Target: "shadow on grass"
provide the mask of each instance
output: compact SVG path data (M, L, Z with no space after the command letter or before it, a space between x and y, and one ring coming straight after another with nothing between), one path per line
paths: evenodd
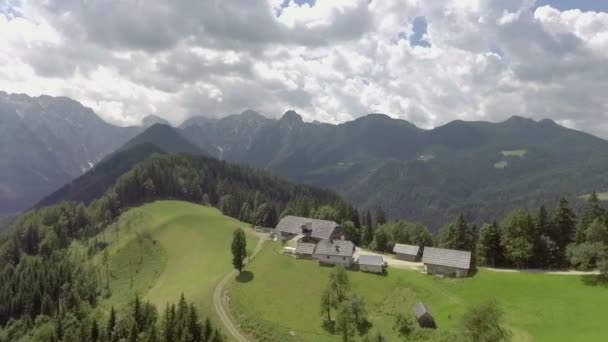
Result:
M581 277L583 284L589 286L608 287L608 277L607 277L600 275L584 275Z
M371 329L372 325L368 320L364 320L364 321L359 324L358 323L357 329L359 333L360 337L368 333L367 332Z
M252 272L248 271L243 271L236 277L236 281L242 283L246 283L251 281L254 279L254 275Z
M331 320L332 321L326 320L324 320L322 325L323 329L332 334L335 332L335 321Z

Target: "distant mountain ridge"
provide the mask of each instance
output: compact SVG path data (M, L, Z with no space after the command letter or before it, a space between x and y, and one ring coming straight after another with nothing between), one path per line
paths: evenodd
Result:
M479 222L499 217L516 206L533 207L540 203L552 204L561 196L574 198L583 193L608 188L608 141L588 134L563 127L550 120L537 121L516 116L499 123L454 121L430 130L421 129L404 120L393 119L383 114L372 114L337 125L304 122L299 114L289 110L279 119L271 119L243 114L185 127L183 132L186 137L218 158L263 168L290 180L329 188L338 191L360 208L373 210L381 204L391 217L422 221L436 228L462 212L472 220Z
M37 97L0 93L0 182L0 208L7 213L24 209L44 196L56 191L40 203L48 203L64 199L87 200L87 194L80 191L81 186L96 194L116 175L111 169L124 170L155 153L183 153L203 155L267 170L288 180L332 189L340 193L361 209L373 210L380 204L391 217L418 220L436 228L461 213L477 223L500 217L515 207L537 207L542 203L551 205L562 195L577 201L579 195L608 189L608 141L585 133L563 127L550 120L537 121L516 116L499 123L454 121L433 129L422 129L404 120L395 119L383 114L371 114L340 124L305 122L296 111L288 111L278 119L267 118L252 110L218 119L198 117L187 120L177 129L157 122L146 129L139 127L120 128L106 123L91 110L68 98ZM74 179L95 164L108 160L108 164L100 165L96 176Z
M10 94L0 91L0 215L14 213L28 208L41 198L83 173L141 131L141 127L118 127L105 122L90 109L75 101L66 97L54 97L46 96L32 97L21 94Z

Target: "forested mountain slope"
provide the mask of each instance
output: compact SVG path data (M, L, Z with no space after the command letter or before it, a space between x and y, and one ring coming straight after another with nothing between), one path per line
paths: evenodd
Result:
M184 134L192 141L205 148L213 155L231 161L260 167L291 180L330 188L338 191L360 208L373 210L381 204L391 217L422 221L436 228L461 212L471 220L479 222L498 216L502 216L515 207L534 207L541 203L555 202L561 196L575 198L581 194L608 188L608 142L585 133L563 127L550 120L537 121L515 116L501 123L455 121L431 130L420 129L406 121L391 118L381 114L371 114L352 121L337 125L304 122L297 113L290 111L278 120L260 119L254 122L245 114L185 128ZM247 132L230 140L217 141L213 136L232 131ZM215 130L215 135L207 134L208 130Z

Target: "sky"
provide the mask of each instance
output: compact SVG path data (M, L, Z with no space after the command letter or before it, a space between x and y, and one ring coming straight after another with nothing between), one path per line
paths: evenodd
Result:
M37 96L41 94L69 96L94 109L106 121L120 125L138 124L145 115L156 114L176 124L193 115L219 117L252 109L270 117L278 117L293 108L308 121L339 123L371 113L384 113L392 117L405 119L423 128L435 127L456 119L502 121L515 114L536 119L550 118L561 124L608 138L608 1L550 0L183 0L0 0L0 90Z

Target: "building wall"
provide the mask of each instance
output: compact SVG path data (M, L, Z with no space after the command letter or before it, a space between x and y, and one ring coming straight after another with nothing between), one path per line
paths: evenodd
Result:
M438 274L446 276L455 277L466 277L468 274L468 270L464 269L450 267L439 265L425 264L425 269L428 274Z
M382 266L370 265L359 265L360 269L360 271L376 273L381 273L383 272L383 268Z
M318 259L320 263L330 264L337 265L342 265L346 267L350 267L353 261L352 257L333 256L332 254L331 256L325 255L316 255L315 257Z
M396 253L396 258L402 260L414 262L419 260L418 259L417 256L413 255L398 253Z

